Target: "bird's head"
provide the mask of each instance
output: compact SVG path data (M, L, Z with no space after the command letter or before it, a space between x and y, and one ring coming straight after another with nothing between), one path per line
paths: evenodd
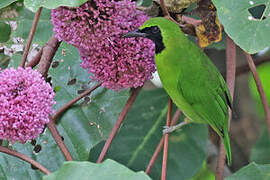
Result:
M147 38L151 40L155 43L155 48L156 54L158 54L164 50L166 46L166 41L171 37L175 35L176 31L180 30L178 26L173 22L167 19L168 18L158 17L154 17L156 18L151 18L146 21L139 29L129 32L121 36L125 38L134 37L142 37Z

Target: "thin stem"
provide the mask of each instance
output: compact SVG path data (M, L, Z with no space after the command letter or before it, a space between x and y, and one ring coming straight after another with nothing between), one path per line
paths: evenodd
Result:
M246 57L251 71L257 87L258 92L259 92L262 103L264 108L266 120L267 123L269 136L270 136L270 112L268 102L266 98L266 96L260 79L258 73L256 69L256 67L250 54L244 52L244 53Z
M68 161L72 161L72 157L70 153L64 143L61 136L60 135L51 117L49 124L48 122L47 126L57 144L65 157L66 160Z
M78 101L84 97L88 95L96 89L101 86L102 83L99 83L97 84L81 94L77 97L72 100L65 105L55 113L52 119L53 119L54 122L59 116L60 115L65 111L71 106Z
M155 150L155 152L154 152L152 157L151 160L150 160L145 172L148 174L149 174L158 156L161 151L162 147L163 149L164 141L164 137L163 135L158 145ZM170 126L172 126L176 124L179 118L182 113L181 110L178 109L174 114L174 115L171 122Z
M97 163L101 163L105 157L108 150L117 132L123 121L125 117L132 105L135 101L135 100L141 89L141 87L140 87L133 90L132 93L126 103L122 111L119 116L119 117L112 130L103 148L97 161Z
M226 41L226 76L227 84L232 98L233 100L235 83L236 65L236 46L234 42L227 36ZM220 139L220 143L218 163L216 173L216 180L223 180L224 168L226 158L226 154L222 139ZM229 130L230 129L231 113L231 109L229 109L228 129Z
M35 16L33 22L28 38L26 46L21 60L21 65L19 66L24 67L26 62L26 61L30 48L33 38L33 37L35 33L36 29L40 16L42 9L42 8L41 6L35 14Z
M40 61L43 51L43 47L44 48L43 46L39 51L33 58L31 61L26 64L26 67L32 67L32 68L37 65Z
M161 176L161 180L166 180L167 163L168 151L169 135L169 133L168 133L164 135L164 140L163 155L162 172ZM168 107L168 111L167 115L166 126L170 126L171 122L171 118L172 104L173 104L171 98L169 98Z
M31 164L37 168L45 174L47 175L51 173L50 171L40 164L27 156L23 154L7 148L2 146L0 146L0 152L2 152L18 158L23 160Z
M165 4L165 1L164 0L160 0L160 5L162 9L163 13L165 17L170 17L170 15L167 8Z

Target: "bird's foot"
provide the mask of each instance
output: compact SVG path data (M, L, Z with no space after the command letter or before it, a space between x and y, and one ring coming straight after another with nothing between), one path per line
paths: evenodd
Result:
M169 133L170 133L176 130L177 129L179 129L175 127L177 126L163 126L164 130L163 128L163 135Z
M164 126L163 129L164 127L163 131L163 135L169 133L170 133L180 128L186 124L189 123L185 121L183 122L182 122L176 125L172 126Z

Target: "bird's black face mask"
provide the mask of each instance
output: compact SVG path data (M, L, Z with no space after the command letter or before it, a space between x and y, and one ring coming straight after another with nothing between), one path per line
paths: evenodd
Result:
M134 31L129 32L121 36L124 38L135 37L142 37L147 38L151 40L155 43L155 53L158 54L164 50L165 48L164 44L162 40L162 37L161 32L158 26L150 26L152 27L147 27L143 29L138 29Z

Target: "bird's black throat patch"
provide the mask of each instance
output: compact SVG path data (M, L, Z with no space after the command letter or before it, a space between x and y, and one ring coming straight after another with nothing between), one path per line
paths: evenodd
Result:
M150 26L152 27L147 27L143 29L139 30L141 32L146 34L146 38L150 39L151 40L155 43L155 53L158 54L162 52L165 48L163 41L163 39L161 33L161 32L158 26Z

